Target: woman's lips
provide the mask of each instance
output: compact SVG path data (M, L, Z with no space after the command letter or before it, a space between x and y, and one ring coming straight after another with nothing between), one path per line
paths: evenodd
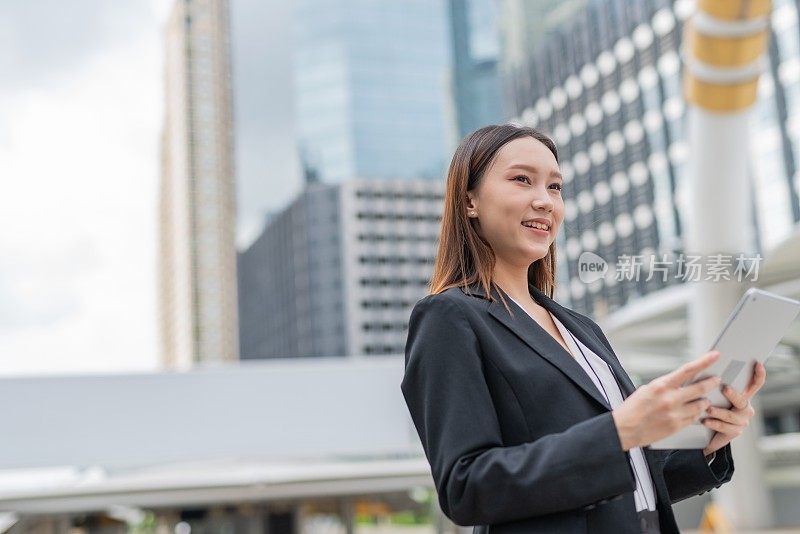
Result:
M540 230L542 229L522 225L524 229L529 231L538 236L548 236L550 232L549 230Z

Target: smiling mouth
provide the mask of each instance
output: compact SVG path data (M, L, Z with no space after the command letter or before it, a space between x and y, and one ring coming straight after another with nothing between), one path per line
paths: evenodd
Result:
M549 239L550 231L548 230L543 230L538 228L526 227L525 228L529 234L533 234L533 236L545 239Z
M522 226L532 230L537 230L541 232L549 233L551 227L542 223L534 222L528 223L522 222Z

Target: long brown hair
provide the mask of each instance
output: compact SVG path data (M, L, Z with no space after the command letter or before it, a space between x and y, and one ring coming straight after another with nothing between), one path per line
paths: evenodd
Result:
M477 187L485 172L494 161L500 148L512 140L529 136L543 143L553 154L558 164L557 149L553 141L543 133L533 128L507 124L485 126L471 133L462 140L454 154L448 170L445 196L438 248L429 288L430 293L439 293L451 287L468 287L479 281L490 301L494 301L491 289L496 286L492 276L496 256L489 245L476 231L466 209L467 193ZM552 299L555 286L556 262L555 240L550 246L546 256L532 263L528 269L528 281ZM507 310L511 313L502 291L498 291L500 298Z

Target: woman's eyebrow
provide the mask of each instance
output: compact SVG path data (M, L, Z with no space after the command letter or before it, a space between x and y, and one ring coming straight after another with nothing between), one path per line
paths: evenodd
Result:
M533 173L538 173L539 169L536 167L524 164L515 164L508 167L508 169L521 169L526 170ZM554 170L555 171L551 171L550 176L560 178L563 180L562 174L558 171Z

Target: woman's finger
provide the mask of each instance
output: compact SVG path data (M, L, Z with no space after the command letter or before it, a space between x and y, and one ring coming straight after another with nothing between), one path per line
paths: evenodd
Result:
M701 398L705 398L708 393L715 389L718 389L722 379L717 375L710 376L686 386L680 387L677 394L678 398L683 400L686 402Z
M678 412L682 421L690 423L705 415L705 411L710 405L710 401L705 398L700 398L684 404L678 409Z
M745 390L744 394L748 400L753 397L758 390L764 385L766 378L766 371L763 363L756 361L754 366L754 370L750 382Z
M722 388L722 392L725 397L730 400L734 408L741 410L747 407L750 398L745 398L743 394L741 394L736 391L730 386L727 385Z
M677 369L659 378L665 382L669 386L675 388L679 387L703 370L710 366L720 358L720 351L715 350L709 352L698 358L684 364Z
M703 420L704 427L705 426L730 437L737 437L743 432L744 428L743 426L733 424L713 418L707 418Z
M735 425L746 426L749 422L750 417L742 413L738 413L727 409L712 406L707 409L708 415L713 418L721 420Z

